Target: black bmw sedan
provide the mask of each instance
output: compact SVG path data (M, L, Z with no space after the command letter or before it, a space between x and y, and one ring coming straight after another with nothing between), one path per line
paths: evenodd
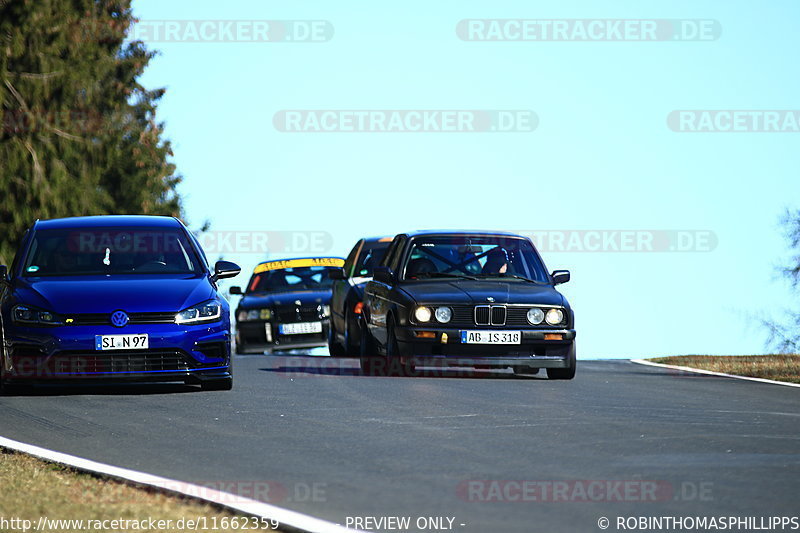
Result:
M574 314L565 297L554 286L569 281L571 273L561 270L549 274L533 243L523 236L503 232L424 231L396 235L370 281L365 287L361 323L361 367L365 374L412 373L416 366L461 366L485 368L511 368L517 373L535 373L544 367L550 379L573 379L576 369Z

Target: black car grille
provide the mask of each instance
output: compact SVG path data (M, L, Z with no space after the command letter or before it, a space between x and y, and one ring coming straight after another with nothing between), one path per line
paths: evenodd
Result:
M318 306L302 306L300 307L287 307L277 308L275 315L277 321L281 323L310 322L320 321L320 310Z
M151 324L174 323L176 313L172 312L147 312L143 313L128 313L129 320L128 324ZM81 326L92 325L111 325L111 313L96 313L94 314L89 314L67 315L67 325Z
M474 307L474 321L476 325L486 326L489 325L500 326L505 325L507 312L505 305L479 305Z
M461 305L459 306L451 306L453 313L453 317L448 325L459 327L483 326L494 325L496 326L501 325L517 327L532 327L527 318L527 311L536 305L518 307L494 306L487 305L471 306ZM540 326L547 327L553 327L543 322Z

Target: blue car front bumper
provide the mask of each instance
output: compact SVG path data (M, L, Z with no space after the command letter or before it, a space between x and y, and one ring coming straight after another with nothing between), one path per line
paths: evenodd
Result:
M5 355L3 359L3 378L7 381L44 381L88 379L139 381L173 381L198 382L231 378L230 332L228 324L221 322L191 326L172 324L153 324L129 325L121 329L108 325L45 327L25 327L15 326L5 339ZM122 334L148 334L148 349L98 350L96 346L96 335L117 335Z

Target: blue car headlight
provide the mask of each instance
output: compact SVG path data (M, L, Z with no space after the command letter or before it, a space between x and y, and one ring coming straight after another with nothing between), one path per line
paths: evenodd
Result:
M12 315L14 322L27 325L40 326L56 326L63 325L64 321L62 317L54 313L23 305L17 305L12 310Z
M199 324L217 321L221 317L222 307L219 301L214 300L210 300L186 309L176 314L175 319L175 324Z

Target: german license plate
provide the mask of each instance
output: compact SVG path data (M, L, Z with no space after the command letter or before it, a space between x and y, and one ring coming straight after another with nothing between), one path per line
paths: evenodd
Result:
M95 335L96 346L96 350L128 350L149 349L149 338L148 334L122 334L118 335Z
M279 332L284 335L304 334L321 333L322 331L322 322L304 322L302 323L280 324L279 327Z
M521 331L461 331L461 342L465 344L521 344Z

